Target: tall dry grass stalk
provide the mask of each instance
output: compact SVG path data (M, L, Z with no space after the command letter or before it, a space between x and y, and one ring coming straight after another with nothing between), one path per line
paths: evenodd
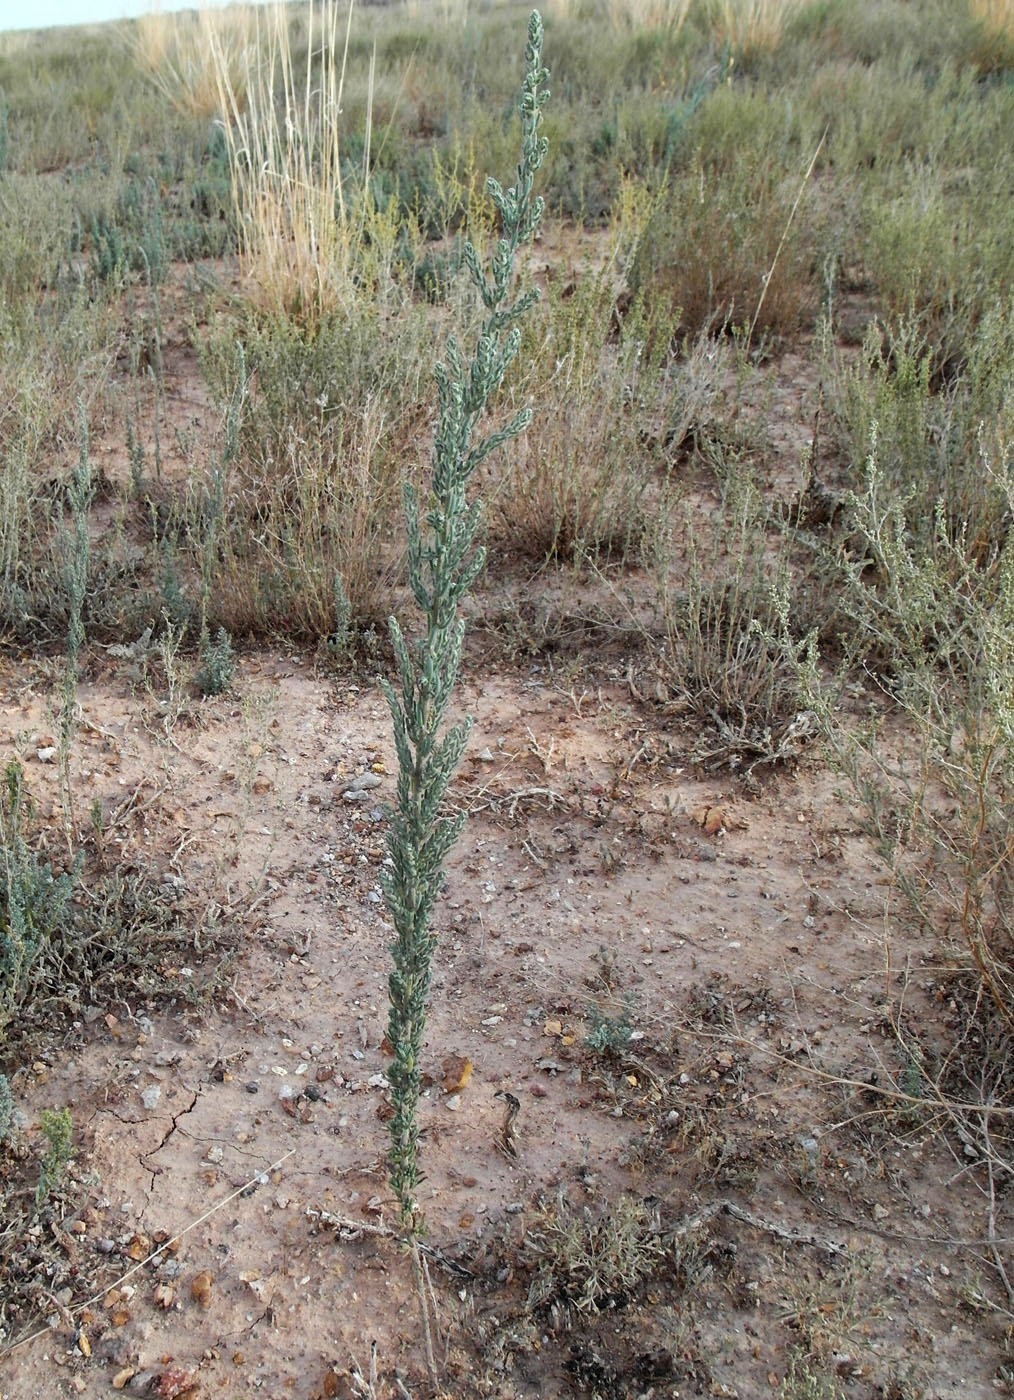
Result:
M675 34L680 33L694 0L583 0L548 0L546 8L552 20L569 21L584 16L605 19L615 30L669 29Z
M238 86L228 52L212 33L210 47L230 161L233 197L238 220L240 261L253 299L265 309L310 323L340 305L365 281L376 284L388 278L398 231L373 207L368 190L373 59L361 171L347 190L343 174L341 116L353 7L352 0L343 15L336 0L322 0L317 12L311 0L307 4L308 41L304 72L297 72L291 45L288 12L279 4L256 14L256 46L247 52ZM369 269L361 263L369 229Z
M407 13L414 21L426 14L435 14L446 24L458 23L464 26L469 18L470 8L470 0L406 0Z
M776 51L788 22L804 7L808 0L715 0L712 16L712 26L720 43L726 43L739 58L748 60L762 54Z
M157 90L182 114L208 119L219 114L218 64L224 64L236 100L241 106L244 100L243 76L250 62L250 50L256 36L256 14L249 4L216 9L203 4L198 10L167 14L156 10L142 16L124 33L125 41L135 61Z
M970 0L970 9L972 14L989 33L1014 41L1014 0Z
M614 28L647 29L667 29L678 35L686 20L693 0L605 0L606 13Z

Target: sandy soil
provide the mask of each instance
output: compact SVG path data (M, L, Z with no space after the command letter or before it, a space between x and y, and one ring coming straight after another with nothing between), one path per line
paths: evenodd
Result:
M997 1395L1007 1318L969 1305L987 1272L981 1177L947 1136L877 1093L903 1072L891 1018L941 1021L935 942L885 926L883 878L815 752L749 794L693 772L687 737L616 678L607 685L533 666L523 673L466 676L459 695L476 726L452 799L470 813L436 918L439 936L426 1050L422 1187L444 1393L451 1396L720 1396L981 1397ZM135 660L95 655L82 688L72 771L78 809L102 804L111 858L146 861L192 914L233 924L237 948L204 1009L118 1004L67 1028L66 1043L16 1078L30 1138L43 1107L73 1107L81 1208L61 1226L79 1264L80 1289L55 1302L39 1333L0 1359L0 1393L7 1400L79 1395L380 1396L426 1393L419 1323L408 1260L398 1247L385 1171L387 917L378 886L394 763L386 705L373 685L335 684L297 655L246 656L230 695L172 706ZM39 807L58 821L54 765L38 760L53 734L51 670L2 677L0 753L21 752ZM588 1273L552 1243L562 1219L592 1230L631 1221L642 1251L663 1250L638 1281L600 1294L601 1313L580 1306ZM585 1043L606 1015L634 1032L618 1054ZM504 1152L501 1090L519 1099L516 1158ZM813 1356L821 1390L790 1366L795 1348Z

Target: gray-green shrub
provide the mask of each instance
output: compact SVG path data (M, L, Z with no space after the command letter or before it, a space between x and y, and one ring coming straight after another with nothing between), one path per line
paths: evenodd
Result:
M443 879L444 860L462 830L464 816L441 816L441 804L468 739L468 721L442 728L458 673L464 634L459 606L484 564L484 551L475 547L480 505L466 499L467 482L491 452L527 427L531 411L523 410L505 426L477 437L484 413L521 345L517 320L533 305L537 291L512 295L516 254L539 226L544 202L533 196L533 180L545 158L546 143L538 137L548 74L541 64L542 22L534 10L528 23L524 78L519 105L523 141L516 185L505 191L491 178L486 186L501 218L503 230L486 275L474 246L467 244L463 255L487 313L468 365L454 336L447 338L445 364L437 366L438 414L432 457L431 489L424 516L414 487L405 485L404 500L408 538L408 568L412 593L425 621L421 638L408 640L394 617L389 627L398 667L399 690L385 682L399 764L397 800L388 835L391 868L383 876L384 895L396 932L389 986L389 1041L394 1055L388 1073L394 1110L390 1125L390 1179L404 1229L414 1235L419 1228L417 1147L422 1044L435 936L431 928L432 913Z

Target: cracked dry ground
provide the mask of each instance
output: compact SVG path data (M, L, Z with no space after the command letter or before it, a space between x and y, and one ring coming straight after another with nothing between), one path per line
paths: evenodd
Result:
M465 679L458 698L477 723L452 797L471 812L441 901L425 1064L432 1080L421 1106L425 1208L446 1395L778 1395L795 1349L844 1396L992 1396L1004 1326L962 1306L983 1270L978 1190L947 1142L863 1090L871 1075L898 1071L885 1006L902 968L912 1015L930 1014L938 981L932 944L898 932L885 959L884 886L815 752L747 794L687 766L681 735L619 683L599 688L539 670ZM73 785L80 808L102 804L111 859L142 860L199 920L210 910L235 927L236 947L204 1006L153 1012L139 1002L92 1009L14 1082L31 1134L44 1107L72 1106L82 1209L60 1224L81 1284L42 1320L42 1333L0 1361L3 1397L137 1394L302 1397L365 1394L373 1344L379 1396L426 1392L409 1263L384 1231L393 1216L385 1179L387 918L377 885L394 764L386 708L376 688L329 682L297 657L246 657L231 695L188 705L173 724L124 662L95 662L80 696ZM600 1313L581 1307L587 1276L554 1245L564 1221L632 1221L644 1268L630 1287L607 1289ZM10 673L3 688L3 751L24 754L30 790L57 822L55 772L36 758L52 737L52 675L41 664L36 677ZM503 1089L519 1098L517 1160L498 1150ZM588 1034L628 1016L633 1036L619 1055L588 1046ZM179 967L181 986L202 973Z

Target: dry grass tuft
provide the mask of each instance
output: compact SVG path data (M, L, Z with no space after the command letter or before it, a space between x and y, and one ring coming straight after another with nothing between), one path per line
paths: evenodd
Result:
M984 28L992 34L1014 42L1014 0L970 0L970 9L973 17L981 23Z
M429 10L438 16L445 25L456 24L463 26L467 23L470 12L470 0L431 0ZM425 0L406 0L406 12L414 22L421 18L424 10Z
M216 10L203 6L197 10L170 14L153 11L143 16L125 33L126 43L138 65L159 92L183 115L209 119L219 113L218 65L224 64L236 99L242 106L244 99L242 78L250 61L250 51L256 36L256 15L249 5L238 5Z
M606 0L607 14L614 28L628 27L634 30L649 29L668 29L677 35L683 29L693 0Z
M614 30L669 29L676 35L682 30L694 0L594 0L591 11L595 18L605 18ZM580 0L547 0L544 9L553 21L572 20L582 16L589 17L589 7L581 5Z
M390 607L390 591L397 562L388 545L400 502L401 461L385 442L387 430L383 403L374 400L347 430L327 431L321 422L317 434L293 424L286 433L274 471L247 469L232 486L232 501L218 565L218 617L236 634L266 631L289 637L320 639L341 630L343 609L356 626L381 622Z
M245 52L243 72L237 83L229 51L213 33L210 44L229 156L233 196L239 228L240 259L251 299L263 309L310 324L368 290L388 288L400 231L394 208L386 217L375 208L368 189L373 71L372 59L360 176L347 188L347 167L343 170L342 106L353 6L341 17L337 0L323 0L316 18L313 0L307 7L308 44L304 72L296 72L287 13L280 5L257 17L256 48Z
M969 56L983 75L1006 73L1014 64L1014 0L969 0L970 16L978 31Z
M741 59L747 61L777 49L787 25L803 7L807 0L716 0L712 18L712 24L718 40L729 47Z

